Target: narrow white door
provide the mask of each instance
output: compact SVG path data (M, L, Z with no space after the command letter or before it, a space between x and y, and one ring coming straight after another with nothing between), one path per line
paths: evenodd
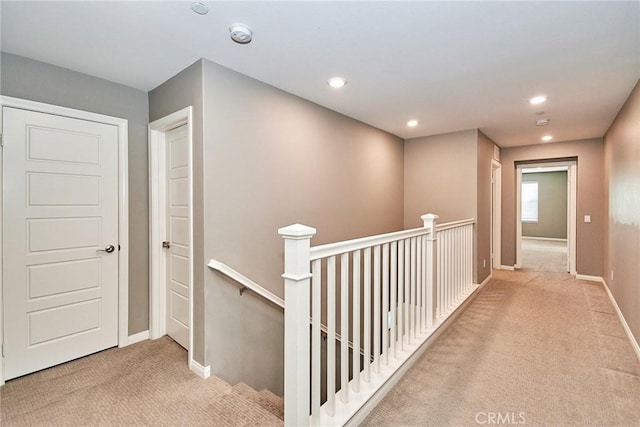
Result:
M3 267L5 362L6 380L118 345L118 139L116 126L3 107L4 156L3 161Z
M166 133L167 184L167 239L168 243L166 285L167 292L166 299L167 304L166 313L167 334L183 347L189 349L189 299L190 295L189 258L189 186L188 182L189 164L187 126L183 125Z

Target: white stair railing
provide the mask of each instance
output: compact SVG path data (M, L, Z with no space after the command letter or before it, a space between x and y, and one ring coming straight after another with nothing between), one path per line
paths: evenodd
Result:
M425 227L313 247L309 243L317 230L298 224L280 229L279 233L285 240L285 389L285 426L326 425L345 425L381 389L447 318L478 287L472 285L473 231L474 220L465 220L436 226L437 215L429 214L422 216ZM321 376L321 323L326 324L327 342L327 365L326 378ZM341 336L339 357L336 352L336 339ZM349 341L362 352L350 351ZM326 399L323 404L321 393L326 388ZM313 324L307 327L310 316Z

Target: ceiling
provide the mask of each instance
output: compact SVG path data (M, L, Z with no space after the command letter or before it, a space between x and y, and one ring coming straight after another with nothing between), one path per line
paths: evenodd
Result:
M343 2L320 1L312 2L202 2L210 8L207 16L193 13L190 1L69 1L1 1L1 48L5 51L71 69L146 91L151 90L200 58L205 58L406 139L478 127L502 147L537 144L543 134L553 134L553 142L603 136L640 76L640 2L431 2L365 1ZM255 34L253 42L245 46L230 41L228 27L237 21L249 25ZM349 81L340 91L326 85L328 78L339 74ZM540 93L549 96L546 104L531 106L527 99ZM534 123L537 117L550 118L550 125L537 128ZM408 119L420 120L415 129L405 126Z

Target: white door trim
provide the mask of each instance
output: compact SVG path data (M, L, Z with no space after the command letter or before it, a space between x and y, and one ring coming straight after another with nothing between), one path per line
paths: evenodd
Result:
M567 216L568 226L567 233L568 251L569 273L573 275L577 275L577 259L576 255L577 239L577 161L564 161L552 162L528 163L518 164L516 167L516 261L515 268L521 268L522 262L522 232L521 209L521 197L522 169L536 167L547 167L568 166L568 172Z
M118 185L119 205L118 210L119 242L118 263L119 267L118 276L118 347L128 346L128 314L129 306L128 302L129 288L129 261L128 174L128 121L124 119L63 107L22 99L4 96L0 96L0 131L2 127L2 107L9 107L89 121L113 125L118 128ZM0 242L2 242L2 184L1 179L3 175L2 164L2 153L0 149ZM4 332L3 325L4 314L3 309L2 292L0 292L0 334ZM4 385L4 356L0 363L0 385ZM0 291L3 287L2 280L2 245L0 245Z
M189 203L189 243L189 332L188 361L189 369L194 370L198 365L194 364L193 355L193 282L194 273L193 268L193 158L192 106L190 106L148 124L149 126L149 185L150 209L150 339L156 339L166 334L166 255L161 246L166 234L166 170L164 166L166 157L165 132L182 125L187 125L187 137L189 166L188 179Z
M492 212L491 225L492 233L491 238L492 246L491 248L493 257L492 264L492 268L497 269L501 269L501 192L502 176L501 163L493 159L492 160Z

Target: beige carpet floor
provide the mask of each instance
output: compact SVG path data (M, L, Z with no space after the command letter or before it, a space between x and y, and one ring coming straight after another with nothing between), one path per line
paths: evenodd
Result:
M2 427L19 426L282 426L282 399L266 391L258 392L241 383L232 387L224 381L214 377L203 380L188 370L186 351L167 337L158 340L142 342L128 347L112 349L7 382L0 390L0 423Z
M524 424L534 426L640 426L640 365L628 341L602 286L596 283L577 280L566 274L525 271L513 272L496 271L493 278L467 310L429 349L363 423L372 426L456 426ZM257 426L282 425L282 402L267 391L258 392L243 384L232 386L217 378L200 379L186 368L186 351L167 338L103 352L11 381L0 389L0 426Z
M562 272L567 272L567 242L550 241L522 238L522 268L537 271Z
M369 426L457 426L492 425L564 426L640 426L640 365L601 284L578 280L566 274L525 271L512 272L494 271L494 277L457 321L432 345L362 424Z

